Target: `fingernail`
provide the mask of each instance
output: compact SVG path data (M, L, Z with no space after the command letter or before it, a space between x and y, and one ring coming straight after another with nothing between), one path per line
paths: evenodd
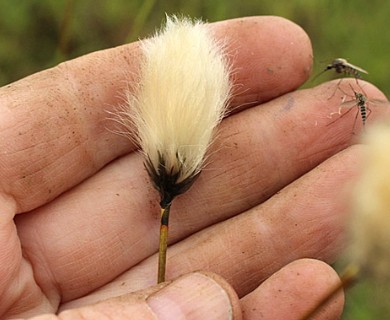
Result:
M159 320L172 320L189 319L193 320L216 319L232 319L233 314L231 301L226 291L214 280L201 273L191 273L176 280L158 292L148 297L147 302L149 306L156 315Z

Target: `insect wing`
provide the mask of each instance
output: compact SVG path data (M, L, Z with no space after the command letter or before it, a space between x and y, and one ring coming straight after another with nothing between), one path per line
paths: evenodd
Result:
M349 68L353 69L362 73L368 74L369 73L365 70L359 67L345 61L343 64L345 67L349 67Z
M342 102L340 105L340 107L345 108L351 108L357 105L358 104L358 100L357 102L354 98L354 100L350 100Z

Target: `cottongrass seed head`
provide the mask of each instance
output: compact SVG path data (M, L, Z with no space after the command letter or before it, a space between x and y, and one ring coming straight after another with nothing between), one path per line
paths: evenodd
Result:
M222 45L213 38L208 27L203 22L174 17L167 17L165 26L151 38L141 41L141 48L143 55L138 85L134 94L128 94L128 116L132 127L136 127L136 140L145 155L145 166L155 187L160 193L162 207L169 205L175 196L184 192L190 187L202 168L207 150L212 140L216 127L223 118L231 91L230 68Z
M361 271L361 275L375 281L382 283L387 282L390 286L390 128L389 124L382 124L370 129L367 133L365 140L368 146L367 155L365 160L362 174L354 190L353 209L350 225L350 236L349 257L352 261Z

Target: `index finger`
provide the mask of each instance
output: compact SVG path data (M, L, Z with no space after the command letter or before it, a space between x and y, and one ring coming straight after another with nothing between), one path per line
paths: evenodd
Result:
M129 141L111 132L115 122L108 120L108 111L114 112L123 101L124 91L132 86L133 77L137 72L140 55L138 43L134 43L90 54L36 74L0 89L0 168L1 192L12 196L19 213L31 210L46 203L93 174L112 160L136 148ZM312 51L309 39L300 27L284 19L276 17L250 17L215 23L209 26L218 39L223 39L227 44L227 51L231 57L236 91L232 105L244 105L248 103L265 101L296 88L305 81L311 68Z

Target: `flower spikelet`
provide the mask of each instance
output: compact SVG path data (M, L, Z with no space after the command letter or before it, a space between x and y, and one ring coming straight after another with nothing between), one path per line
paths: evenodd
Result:
M207 150L211 142L217 126L224 116L231 89L229 65L222 45L214 40L207 25L199 21L194 22L188 18L167 17L166 25L151 38L141 41L143 59L140 70L139 84L133 95L128 95L128 113L136 130L136 139L145 156L145 165L154 185L161 195L163 204L169 204L175 196L187 190L201 171Z

